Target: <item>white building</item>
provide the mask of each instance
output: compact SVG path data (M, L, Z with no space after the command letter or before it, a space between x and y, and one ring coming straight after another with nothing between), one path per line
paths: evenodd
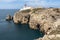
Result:
M26 10L33 9L33 8L28 6L25 4L23 8L19 10L21 11Z

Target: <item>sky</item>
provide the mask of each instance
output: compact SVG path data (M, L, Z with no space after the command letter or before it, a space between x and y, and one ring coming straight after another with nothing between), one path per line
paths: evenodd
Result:
M25 3L29 6L34 7L59 7L60 9L60 0L0 0L0 9L19 9L23 7Z

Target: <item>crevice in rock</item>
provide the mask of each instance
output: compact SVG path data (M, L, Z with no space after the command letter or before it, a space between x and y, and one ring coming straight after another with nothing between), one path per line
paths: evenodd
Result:
M53 16L51 17L55 20L57 19Z
M40 30L40 24L35 25L37 26L38 30Z

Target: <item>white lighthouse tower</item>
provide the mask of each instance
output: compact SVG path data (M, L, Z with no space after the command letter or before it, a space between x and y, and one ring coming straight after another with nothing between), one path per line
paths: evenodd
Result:
M25 4L23 8L19 10L21 11L25 10L34 9L31 7L27 6L27 4Z

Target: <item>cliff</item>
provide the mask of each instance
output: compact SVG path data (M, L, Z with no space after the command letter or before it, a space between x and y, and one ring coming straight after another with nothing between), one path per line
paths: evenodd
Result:
M60 19L57 19L55 23L54 21L54 27L56 27L47 32L50 34L45 34L43 38L39 38L35 40L60 40Z
M31 10L25 10L23 11L19 11L14 14L13 19L14 23L18 23L17 24L19 23L24 24L28 23L30 15L29 14Z
M60 18L60 12L57 11L60 11L59 9L53 8L52 9L50 8L46 9L41 9L36 11L30 15L30 21L29 22L30 28L35 29L40 29L40 31L42 31L46 32L54 27L54 22L58 19Z
M60 32L59 30L58 30L60 26L59 27L60 23L60 9L58 8L35 8L31 10L19 11L16 13L15 14L13 18L15 24L16 23L23 23L21 24L26 23L24 24L29 23L31 29L34 29L39 30L45 33L44 37L42 38L36 39L39 40L54 40L52 39L57 40L60 38L60 36L57 35L60 35L59 31Z

